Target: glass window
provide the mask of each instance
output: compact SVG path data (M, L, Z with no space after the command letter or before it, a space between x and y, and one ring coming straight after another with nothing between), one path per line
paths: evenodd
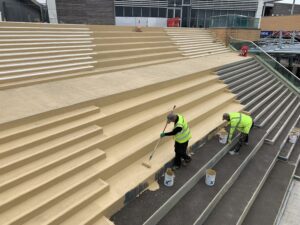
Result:
M174 16L174 9L168 9L168 18L173 18Z
M142 8L142 17L150 17L150 8Z
M151 17L158 17L158 8L151 8Z
M133 16L136 17L141 17L142 15L141 8L139 7L133 7Z
M118 7L120 6L116 7L116 16L119 17L120 15L120 17L124 16L123 9L123 7Z
M127 17L132 17L132 7L124 7L124 16Z
M167 9L165 8L159 8L159 17L164 18L168 17L167 16Z
M191 4L191 0L183 0L183 4L188 5L190 5Z

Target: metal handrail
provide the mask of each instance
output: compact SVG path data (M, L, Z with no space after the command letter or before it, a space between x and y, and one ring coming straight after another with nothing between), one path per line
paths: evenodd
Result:
M272 60L277 63L277 64L291 75L297 80L300 82L300 78L299 78L293 73L286 68L279 62L270 55L257 45L253 42L249 40L245 40L234 38L230 36L230 39L244 42L248 42L252 44L271 59Z

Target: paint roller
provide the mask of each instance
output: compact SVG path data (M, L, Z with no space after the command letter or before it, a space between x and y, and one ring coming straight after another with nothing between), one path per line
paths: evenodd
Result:
M148 160L148 162L143 162L142 165L148 168L151 168L150 162L156 150L159 145L160 142L162 138L160 137L157 142L155 146L153 151L152 151ZM163 131L164 133L168 124L168 121L167 121L164 127ZM176 106L177 105L174 105L172 111L169 113L171 113L175 110Z

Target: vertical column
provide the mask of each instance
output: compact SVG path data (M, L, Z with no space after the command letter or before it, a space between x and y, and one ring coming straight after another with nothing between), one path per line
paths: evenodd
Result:
M258 28L260 28L260 26L262 14L264 7L264 2L265 4L264 0L258 0L258 7L256 13L255 18L258 18L259 20Z
M56 0L47 0L47 4L48 10L49 19L50 23L58 23L57 13L56 4Z

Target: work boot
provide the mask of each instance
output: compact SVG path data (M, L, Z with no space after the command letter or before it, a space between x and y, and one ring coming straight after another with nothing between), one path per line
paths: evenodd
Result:
M233 155L239 155L239 151L233 150L232 150L228 152L230 153L228 154Z

